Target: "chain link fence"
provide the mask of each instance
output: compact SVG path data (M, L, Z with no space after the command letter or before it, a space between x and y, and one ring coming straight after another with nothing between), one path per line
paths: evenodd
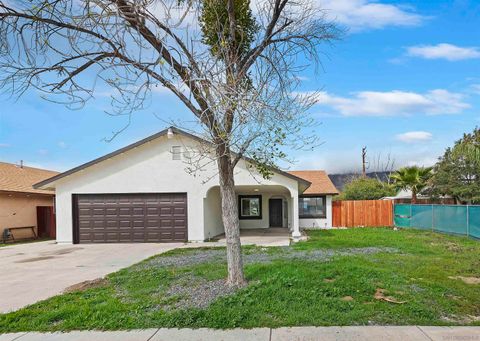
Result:
M434 205L412 204L394 204L394 225L398 227L407 228L415 228L425 230L429 230L447 233L451 234L464 235L480 239L480 205Z

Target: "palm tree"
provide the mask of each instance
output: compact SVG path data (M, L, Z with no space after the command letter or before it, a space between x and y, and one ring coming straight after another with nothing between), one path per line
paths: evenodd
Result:
M391 179L394 185L398 189L411 190L412 194L412 202L414 205L417 201L417 194L427 186L427 182L432 174L432 167L425 167L412 166L408 167L405 167L398 170L391 175Z

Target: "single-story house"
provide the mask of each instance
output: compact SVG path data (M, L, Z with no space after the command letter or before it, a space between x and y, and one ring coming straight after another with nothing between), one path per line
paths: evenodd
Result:
M211 156L211 145L201 138L172 127L123 148L36 184L34 188L56 192L57 243L91 243L203 241L225 233L221 217L221 206L219 184L215 161ZM288 228L294 237L301 237L300 228L328 228L332 227L331 198L337 191L324 171L303 171L287 172L273 168L271 179L264 179L253 170L248 159L241 159L235 169L235 186L238 197L238 211L241 229L279 227Z
M451 205L456 204L455 200L452 196L445 195L433 198L429 195L427 190L418 194L417 195L417 204L440 204ZM393 200L395 204L407 204L411 203L412 197L412 191L408 189L400 189L395 196L390 196L382 197L381 200Z
M34 236L55 238L54 199L54 191L50 189L34 189L33 184L59 174L57 172L36 168L24 166L23 162L19 165L4 162L0 162L0 240L4 235L4 231L7 227L15 239L29 238Z

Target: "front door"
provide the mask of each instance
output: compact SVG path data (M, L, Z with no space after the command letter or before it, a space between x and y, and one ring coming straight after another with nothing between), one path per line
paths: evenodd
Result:
M283 218L282 205L283 207L282 199L270 199L269 202L269 226L272 227L283 227Z

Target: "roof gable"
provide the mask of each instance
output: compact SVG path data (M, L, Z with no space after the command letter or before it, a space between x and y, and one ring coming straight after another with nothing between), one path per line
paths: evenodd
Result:
M82 170L123 153L166 135L167 135L170 129L174 134L178 134L192 139L202 143L210 143L202 138L186 132L180 129L174 127L170 127L148 137L98 158L64 172L37 183L32 186L35 188L41 188L47 186L53 182L75 173ZM307 180L290 173L271 167L270 169L274 172L303 183L305 187L310 186L310 182ZM254 163L254 161L246 157L242 158L248 162Z
M303 194L333 194L338 194L339 192L334 185L324 170L299 170L297 171L289 171L290 174L300 177L310 182L311 186L304 191Z

